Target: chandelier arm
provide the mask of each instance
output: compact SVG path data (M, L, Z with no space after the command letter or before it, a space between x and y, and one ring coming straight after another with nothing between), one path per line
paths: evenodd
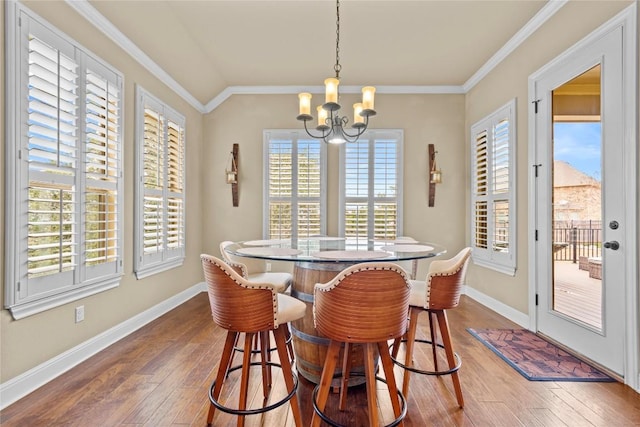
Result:
M304 128L307 134L311 137L317 139L325 139L328 135L328 133L322 132L322 135L315 135L310 132L307 126L307 120L304 120Z
M354 138L358 139L366 130L368 126L368 117L365 118L365 123L363 127L355 128L357 129L357 133L355 134L351 134L347 132L342 127L342 133L346 136L350 138Z

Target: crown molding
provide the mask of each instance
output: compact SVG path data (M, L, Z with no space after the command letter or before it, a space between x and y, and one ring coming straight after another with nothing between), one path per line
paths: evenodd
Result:
M65 0L69 6L75 10L119 46L152 74L159 79L201 113L205 114L213 111L232 95L250 94L254 95L281 94L296 94L301 92L324 93L324 86L228 86L205 105L201 103L139 48L86 0ZM376 90L377 94L465 94L486 76L501 62L561 8L566 4L569 0L549 0L545 6L473 75L461 86L452 85L432 86L378 86ZM361 88L357 86L343 86L340 93L359 93Z
M546 5L542 7L538 13L530 20L499 50L470 78L463 84L464 94L470 90L486 76L521 44L568 2L568 0L549 0Z
M176 81L128 38L107 19L101 14L86 0L66 0L66 3L108 37L113 41L151 73L180 96L197 110L204 114L204 106L191 94Z
M324 86L229 86L204 106L204 113L210 113L218 107L232 95L272 95L295 94L303 92L308 92L314 94L323 94L325 90ZM464 90L462 86L376 86L376 94L465 94ZM357 94L361 93L362 86L340 86L340 94Z

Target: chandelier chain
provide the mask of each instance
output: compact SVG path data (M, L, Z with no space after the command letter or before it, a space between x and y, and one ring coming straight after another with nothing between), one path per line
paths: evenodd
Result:
M336 23L336 64L334 65L334 69L336 73L336 77L339 81L339 75L341 68L339 57L340 27L340 9L339 0L336 3L337 16Z

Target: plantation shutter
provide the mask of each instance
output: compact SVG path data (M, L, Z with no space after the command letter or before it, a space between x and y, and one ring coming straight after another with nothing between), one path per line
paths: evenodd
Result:
M139 278L182 264L185 254L185 119L138 86L137 91L137 136L138 142L137 151L138 161L136 171L138 182L140 198L136 203L137 232L136 237L136 273Z
M180 124L168 119L167 132L167 149L168 165L167 169L168 179L167 224L167 245L169 250L177 250L181 251L184 246L184 177L185 173L184 144L184 129Z
M373 238L378 240L395 239L398 235L398 160L398 144L394 141L376 139L374 143L374 177L373 181L374 199L374 204L373 208L374 216L374 223Z
M488 235L487 199L488 191L488 129L483 129L475 134L475 172L472 176L476 179L473 187L475 191L474 214L474 219L475 231L473 235L475 248L487 249Z
M324 234L326 226L324 211L324 191L325 179L323 175L325 150L320 141L308 139L294 131L265 131L265 215L264 236L270 239L294 239Z
M493 229L493 250L505 252L509 251L509 183L509 122L507 118L501 118L493 127L494 136L492 153L493 157L492 165L493 169L492 177L494 198L493 203L493 216L494 220Z
M100 65L89 62L86 74L85 137L85 174L86 178L85 193L85 262L90 268L87 274L87 278L94 278L117 271L121 251L120 244L121 231L118 225L120 221L118 209L119 185L122 174L121 168L120 115L121 92L115 76L105 77L110 75Z
M346 145L345 148L344 172L345 176L345 216L344 237L351 243L356 243L360 241L366 242L368 239L369 217L369 173L370 169L369 158L370 149L369 140L362 138L357 141Z
M321 175L320 152L320 141L300 140L297 146L298 150L297 161L297 233L298 238L305 237L316 236L322 233L322 219L320 198L321 194Z
M158 112L150 108L144 108L144 132L143 167L144 171L143 178L144 205L143 214L143 227L144 233L143 246L145 256L160 254L164 248L164 239L163 232L165 223L164 222L163 198L165 153L164 136L164 120Z
M78 146L78 64L75 58L75 49L70 45L54 39L55 45L47 43L44 38L29 33L28 54L28 99L29 103L27 123L28 179L28 199L27 277L29 286L22 296L29 297L55 289L73 285L75 281L75 271L78 266L79 244L78 228L76 224L78 218L79 186L77 171L80 153Z
M370 131L354 143L345 143L342 160L343 188L341 196L343 200L343 209L341 215L341 231L350 244L365 244L372 239L393 239L400 235L399 210L400 190L400 134L391 132Z
M514 169L515 143L514 128L515 102L513 101L474 125L471 130L472 142L472 228L471 233L474 262L512 275L515 271L515 246L514 187L515 173Z

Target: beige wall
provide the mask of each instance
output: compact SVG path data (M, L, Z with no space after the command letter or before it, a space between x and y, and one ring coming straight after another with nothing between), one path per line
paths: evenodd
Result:
M527 234L528 220L528 179L530 172L528 161L528 77L533 73L601 25L631 3L627 1L601 2L569 2L500 64L485 78L467 93L465 117L466 128L503 105L513 98L517 100L517 271L514 278L488 269L472 266L468 269L467 284L485 294L523 313L528 313L528 250L529 238ZM470 157L467 153L467 164Z
M151 75L134 60L61 1L49 2L28 2L27 6L61 30L112 65L124 75L124 210L124 274L119 287L15 322L7 310L0 310L0 382L4 382L42 363L165 300L202 280L201 268L198 257L202 243L200 230L202 222L201 179L202 115ZM136 280L133 269L134 144L134 86L139 82L149 91L186 116L187 153L187 210L186 227L187 257L184 266L141 280ZM4 222L5 214L3 206L0 222L0 257L3 261L0 270L4 285ZM74 324L74 308L79 305L85 305L85 322ZM4 171L0 176L0 199L5 200ZM0 117L0 133L4 139L4 112ZM0 68L4 83L5 58L3 54ZM4 3L0 21L4 31ZM4 148L0 153L0 163L4 165Z
M371 128L395 128L404 130L404 234L423 240L441 243L453 254L464 246L465 195L464 191L466 172L463 161L465 143L464 120L464 95L378 95L375 100L378 113L370 122ZM207 166L203 171L205 208L204 251L219 255L218 244L221 240L253 239L262 237L263 129L299 129L301 124L294 118L297 114L297 95L276 95L266 96L234 95L205 117L203 155ZM328 204L327 208L328 234L338 235L338 146L328 146ZM443 183L436 187L435 207L428 207L427 184L427 146L430 142L436 145L438 166L443 170ZM232 207L230 186L224 182L225 165L233 143L239 143L239 207ZM356 98L345 95L340 98L343 105L351 105ZM426 275L426 263L420 263L419 275Z

